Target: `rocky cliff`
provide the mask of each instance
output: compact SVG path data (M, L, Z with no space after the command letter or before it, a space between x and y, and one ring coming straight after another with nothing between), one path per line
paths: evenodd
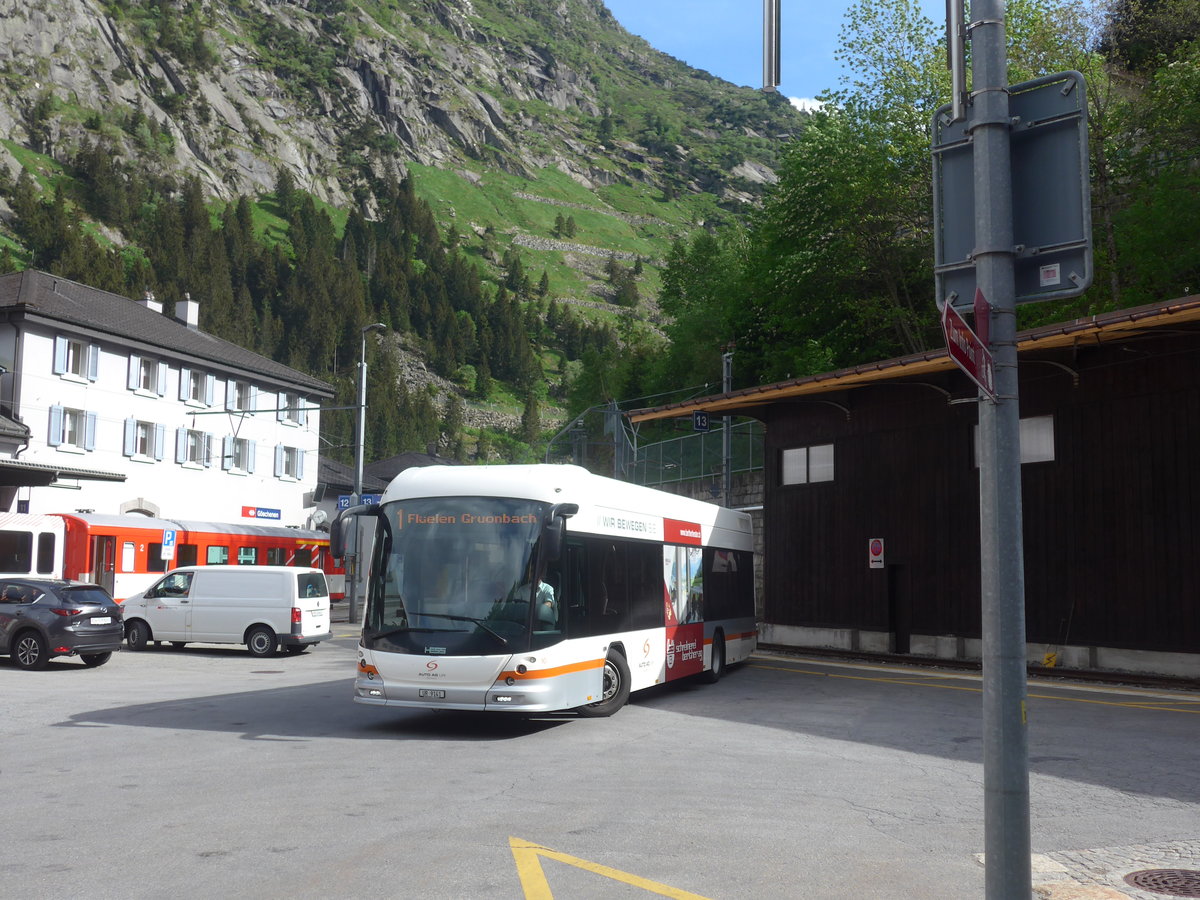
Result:
M752 200L769 181L779 139L798 128L801 118L783 100L729 85L659 53L620 27L600 0L70 0L0 0L0 128L6 136L0 156L14 173L27 149L64 161L84 140L101 141L146 168L197 174L213 197L270 190L280 167L289 168L299 186L338 206L354 200L370 210L372 178L403 174L408 163L526 175L553 165L584 187L637 182L672 191L711 191L732 205Z

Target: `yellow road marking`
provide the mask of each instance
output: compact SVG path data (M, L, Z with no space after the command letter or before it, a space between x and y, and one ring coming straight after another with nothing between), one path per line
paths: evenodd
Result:
M766 665L759 663L748 663L753 668L784 671L800 674L852 680L917 686L982 693L982 687L933 683L933 679L947 677L939 674L932 674L920 679L841 674L818 670L810 670L784 665ZM1200 705L1193 707L1170 705L1173 701L1111 701L1033 693L1027 693L1028 697L1032 698L1157 711L1176 712L1200 715ZM1180 699L1177 704L1196 702L1189 699ZM969 676L977 679L981 676ZM960 679L965 676L955 675Z
M540 857L544 857L656 894L676 900L708 900L702 896L669 886L603 865L582 859L510 836L509 841L526 900L553 900L553 896L541 865Z

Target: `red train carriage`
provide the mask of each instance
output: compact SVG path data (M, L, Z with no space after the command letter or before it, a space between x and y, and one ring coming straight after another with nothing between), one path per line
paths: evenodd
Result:
M331 599L342 599L342 569L336 566L329 553L329 541L327 533L283 527L159 519L140 516L85 514L55 514L65 522L63 577L101 584L120 600L148 586L159 574L177 566L218 564L311 566L325 570L330 577ZM164 558L164 534L174 533L174 554L169 544Z

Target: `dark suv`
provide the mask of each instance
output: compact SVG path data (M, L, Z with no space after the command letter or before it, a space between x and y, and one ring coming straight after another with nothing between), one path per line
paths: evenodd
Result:
M122 609L100 585L52 579L21 578L17 579L0 579L0 654L8 654L21 669L44 669L52 656L78 655L87 667L103 665L120 646L124 635Z

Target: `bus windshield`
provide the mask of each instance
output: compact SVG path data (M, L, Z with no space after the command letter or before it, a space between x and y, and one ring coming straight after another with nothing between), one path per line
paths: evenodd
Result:
M368 649L427 655L492 655L519 652L560 639L559 618L549 587L540 582L538 543L548 504L525 500L499 498L449 497L387 502L381 511L369 581L363 638Z

